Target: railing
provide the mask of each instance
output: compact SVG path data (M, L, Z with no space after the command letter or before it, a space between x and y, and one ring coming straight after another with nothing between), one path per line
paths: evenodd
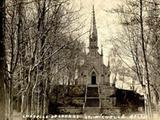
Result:
M85 108L87 97L87 89L88 85L86 84L85 96L85 100L83 106L83 110L84 112Z
M101 111L101 98L100 89L100 85L98 83L98 88L99 100L99 108Z

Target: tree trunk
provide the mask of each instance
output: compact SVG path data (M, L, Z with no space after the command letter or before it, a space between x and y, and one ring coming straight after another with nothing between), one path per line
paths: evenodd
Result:
M143 18L143 2L144 1L140 0L140 26L141 34L142 48L144 63L145 70L146 74L146 77L144 77L146 80L146 87L147 91L146 95L147 99L147 103L148 107L147 106L147 111L146 111L149 117L152 117L151 102L150 83L149 76L149 72L147 59L145 45L144 33Z
M0 118L1 120L5 120L5 83L4 85L5 77L6 77L5 74L6 63L4 62L6 62L5 59L5 51L4 40L4 36L5 20L5 0L1 0L0 5Z

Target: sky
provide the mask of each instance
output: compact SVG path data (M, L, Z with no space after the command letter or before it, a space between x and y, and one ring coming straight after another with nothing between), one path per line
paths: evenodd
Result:
M73 8L77 9L81 8L79 14L81 16L79 21L83 23L85 27L82 30L83 33L89 30L90 28L92 13L92 7L94 3L96 17L96 21L98 34L98 39L99 53L101 49L102 44L103 46L104 60L104 64L106 64L107 66L108 61L108 57L111 49L112 47L112 42L114 42L113 39L116 38L121 37L119 36L123 31L122 26L121 26L118 14L114 14L110 12L106 12L106 11L110 11L117 8L120 5L122 5L124 0L72 0L73 4ZM123 83L120 81L118 81L117 87L119 88L123 88L122 87L126 89L130 89L130 85L129 87L128 84ZM82 40L86 43L86 47L88 47L89 39L89 33L82 37ZM139 83L136 82L135 85L136 83L135 87L137 88L137 92L142 93ZM127 78L127 81L131 83L132 81Z
M108 58L110 50L112 47L112 39L116 37L118 37L118 33L122 31L122 29L117 14L114 14L110 12L106 12L106 10L108 11L114 9L112 8L117 8L117 6L121 4L122 0L72 0L74 8L77 9L81 8L80 12L79 13L81 17L80 16L80 21L83 22L85 27L81 30L84 32L88 31L90 27L91 21L92 9L93 3L95 7L96 21L98 33L98 39L99 53L101 49L101 46L103 46L104 58L104 63L107 64L108 62ZM89 41L88 36L90 35L86 34L83 38L83 40L86 44L86 47L88 47L88 43Z

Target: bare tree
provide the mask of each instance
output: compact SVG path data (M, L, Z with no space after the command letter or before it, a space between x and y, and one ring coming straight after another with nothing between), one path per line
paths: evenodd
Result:
M155 95L157 99L159 98L158 91L158 86L159 82L156 80L159 78L159 74L157 66L159 65L158 61L159 51L156 50L159 48L158 38L159 40L159 28L160 28L158 24L159 22L159 18L157 15L159 12L158 7L159 9L159 2L155 0L151 1L145 1L141 0L139 1L135 1L127 0L124 4L119 6L119 8L114 10L114 12L118 13L120 15L120 19L124 29L125 34L126 35L122 34L123 38L117 38L116 41L120 47L123 54L132 60L135 66L135 68L131 70L137 74L137 78L142 86L146 93L147 99L147 111L146 111L149 116L152 116L151 105L152 107L154 102L151 98ZM125 57L120 55L120 59L121 58ZM126 50L130 52L130 53L126 52Z
M77 66L78 58L83 48L82 44L77 40L84 34L80 35L74 34L80 29L79 25L77 28L73 28L72 22L73 24L78 18L73 15L77 13L77 11L75 12L66 7L70 0L53 1L49 0L42 0L38 1L34 0L29 2L23 1L12 0L7 2L7 10L6 14L7 18L6 26L7 54L9 70L9 75L10 79L8 83L9 85L7 89L8 91L8 119L13 119L13 109L18 109L14 106L22 106L18 108L22 114L32 114L43 115L47 114L48 102L48 91L58 83L61 83L62 77L61 72L69 78L64 81L70 81L70 83L75 83L74 76L75 75L69 76L73 74Z
M6 98L5 94L6 90L5 92L5 83L6 75L5 77L6 73L6 66L5 51L5 36L4 38L5 30L5 26L4 28L5 24L5 0L4 0L0 2L0 52L1 50L0 55L0 97L1 95L0 102L0 116L2 120L5 120L5 96Z

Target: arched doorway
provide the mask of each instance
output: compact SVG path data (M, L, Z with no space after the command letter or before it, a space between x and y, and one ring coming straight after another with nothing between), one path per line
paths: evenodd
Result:
M92 85L96 84L96 73L93 71L91 75L91 84L94 84Z

